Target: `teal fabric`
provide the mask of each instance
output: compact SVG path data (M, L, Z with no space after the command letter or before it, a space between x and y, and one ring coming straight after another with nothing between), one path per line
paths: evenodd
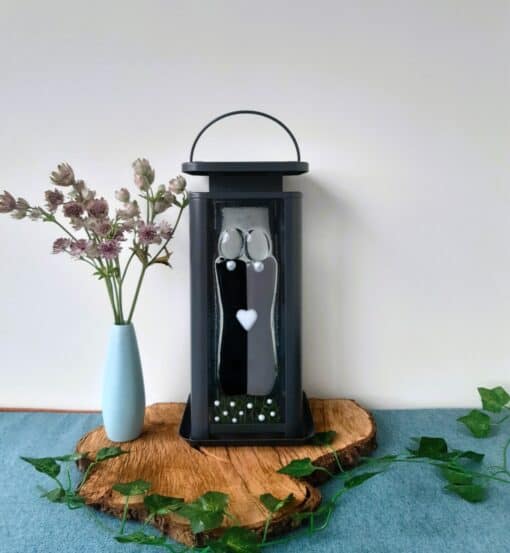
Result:
M491 485L488 501L480 504L469 504L443 491L441 481L431 468L403 465L394 468L344 496L326 530L311 537L304 535L270 550L280 553L326 553L396 552L407 553L503 553L510 549L510 485ZM65 506L52 504L38 497L37 485L47 486L46 477L19 460L19 456L49 456L71 452L80 436L100 423L100 416L91 414L0 413L0 553L119 552L151 551L155 548L117 544L101 524L113 526L116 521L105 515L93 516L85 510L69 511ZM427 435L442 435L453 447L486 452L488 465L500 463L505 437L503 432L485 440L473 439L455 420L464 410L417 410L413 411L375 411L378 428L379 455L403 451L412 436ZM332 492L334 483L323 485L324 495ZM130 529L138 527L132 522Z

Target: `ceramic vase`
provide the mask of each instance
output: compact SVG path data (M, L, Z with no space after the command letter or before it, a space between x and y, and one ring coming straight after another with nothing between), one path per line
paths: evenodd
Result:
M134 440L141 434L143 428L145 408L145 393L142 369L135 330L132 324L113 325L110 335L104 372L102 403L102 413L105 430L109 440L116 442L122 442Z

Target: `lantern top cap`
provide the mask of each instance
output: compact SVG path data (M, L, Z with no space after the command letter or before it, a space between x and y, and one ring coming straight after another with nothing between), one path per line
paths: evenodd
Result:
M182 172L193 175L224 175L255 174L290 175L298 175L308 172L309 168L308 163L301 160L301 155L298 143L292 131L281 121L273 116L263 112L255 110L238 110L226 113L215 118L205 125L199 132L193 142L190 153L189 160L182 164ZM206 130L219 121L237 115L253 115L262 117L271 120L282 128L292 140L296 153L297 161L262 161L230 162L216 161L212 162L208 161L195 161L194 156L196 145Z
M300 161L252 161L246 162L190 161L182 164L182 171L187 174L196 175L225 174L252 174L254 173L261 174L297 175L307 173L309 170L308 162Z

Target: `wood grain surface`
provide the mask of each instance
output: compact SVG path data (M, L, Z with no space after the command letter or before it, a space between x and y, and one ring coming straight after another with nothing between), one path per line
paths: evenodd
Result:
M118 444L130 453L95 466L80 492L88 504L118 517L122 514L124 498L112 489L113 484L141 479L151 482L151 493L182 498L186 501L191 501L208 491L219 491L229 495L229 512L238 520L238 524L261 533L268 514L259 499L260 494L269 493L281 499L292 493L296 499L292 505L277 514L271 524L269 535L278 535L296 526L290 515L295 512L315 510L320 505L321 493L315 486L329 477L320 470L305 482L275 472L294 459L311 458L313 462L334 472L337 468L333 453L326 447L308 445L289 447L209 447L191 448L178 434L184 403L162 403L147 407L143 434L135 441ZM335 449L344 468L356 466L360 456L368 455L376 446L374 421L371 415L354 401L342 399L312 399L310 403L317 432L335 429L337 435L331 447ZM156 517L153 524L173 539L188 545L202 545L206 536L192 534L187 520L173 514L165 517ZM98 427L81 438L77 445L77 452L88 452L92 457L99 448L114 445L106 436L103 427ZM132 497L129 504L129 518L143 521L146 515L142 497ZM225 519L223 529L232 524L232 520ZM88 465L85 460L79 465L82 470ZM220 529L212 532L213 536L222 533Z

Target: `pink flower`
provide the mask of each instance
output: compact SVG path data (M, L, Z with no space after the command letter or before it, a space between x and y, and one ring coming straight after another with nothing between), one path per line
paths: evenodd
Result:
M86 252L88 245L88 241L85 239L79 239L71 243L70 248L70 254L74 257L80 257L87 253Z
M16 209L16 201L14 197L8 192L4 190L4 194L0 194L0 213L8 213Z
M159 235L157 226L151 223L147 224L141 221L138 227L138 236L139 240L142 245L158 244L161 243L161 238Z
M84 209L82 205L75 201L64 203L63 207L64 215L70 218L79 218L84 213Z
M90 201L87 205L87 210L90 216L99 219L107 217L109 211L109 207L107 201L103 198L99 199L95 199Z
M64 195L57 189L52 190L47 190L45 193L46 204L50 212L54 213L57 209L64 201Z
M117 210L117 214L118 218L123 219L130 219L138 217L140 214L140 210L138 204L136 200L126 204L125 209Z
M173 229L171 225L166 221L162 221L159 225L159 229L161 237L165 240L169 240L172 236L173 232Z
M114 193L117 200L123 203L127 203L130 199L130 195L129 191L125 188L122 188Z
M153 182L155 177L155 173L150 164L148 160L144 158L139 158L132 164L134 171L134 181L137 187L143 191L147 191L150 187Z
M98 251L99 255L105 259L110 260L115 259L120 253L122 248L117 240L111 239L113 240L107 240L99 243L98 247Z
M54 184L61 186L69 186L75 184L75 179L73 170L70 165L66 163L58 164L57 170L52 172L50 178Z
M67 238L59 238L54 241L53 246L53 253L56 254L66 251L69 246L71 241Z
M181 175L179 175L169 181L169 189L172 193L177 194L184 192L186 186L186 182L185 178Z

